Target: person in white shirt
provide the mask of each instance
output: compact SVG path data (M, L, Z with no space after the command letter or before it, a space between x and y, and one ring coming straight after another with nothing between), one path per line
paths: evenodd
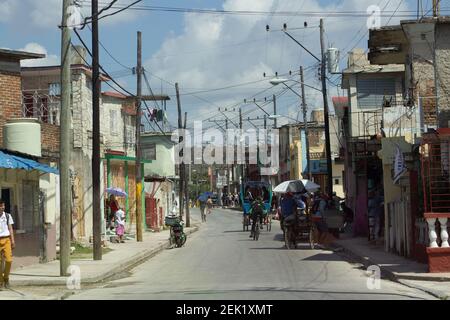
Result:
M0 200L0 254L3 254L5 262L4 264L4 268L1 272L0 279L0 290L4 287L8 289L10 285L9 284L9 276L12 264L12 251L15 247L15 243L12 225L14 224L11 214L5 213L5 204L4 200Z
M123 237L125 230L125 212L121 209L123 208L118 208L120 209L115 212L114 220L115 220L116 235L119 237L119 241L120 243L124 243Z

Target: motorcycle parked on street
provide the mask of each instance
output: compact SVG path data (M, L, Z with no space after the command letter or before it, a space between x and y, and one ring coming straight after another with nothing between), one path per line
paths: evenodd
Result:
M182 247L185 243L187 239L187 237L185 233L184 232L184 224L182 220L177 216L166 216L165 220L165 224L169 226L170 226L170 235L169 239L170 243L171 246L175 245L178 248Z

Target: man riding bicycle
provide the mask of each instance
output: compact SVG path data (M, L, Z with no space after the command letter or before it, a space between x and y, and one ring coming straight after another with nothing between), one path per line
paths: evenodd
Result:
M250 236L250 238L253 237L253 232L255 231L256 223L257 219L259 219L260 225L260 229L263 229L263 225L264 207L264 203L261 197L257 197L253 202L251 206L250 212L250 216L252 220L252 226Z

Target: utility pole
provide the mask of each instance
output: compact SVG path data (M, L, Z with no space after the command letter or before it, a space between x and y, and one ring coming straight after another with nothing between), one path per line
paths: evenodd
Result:
M185 176L184 191L185 197L186 223L186 227L190 227L190 219L189 200L189 181L187 177L186 163L183 163L183 169ZM184 123L184 128L186 131L187 123L187 112L185 112ZM190 150L184 150L184 152L190 152Z
M244 158L244 162L245 163L241 164L241 183L244 183L244 168L246 160L246 156L245 151L246 151L245 144L245 140L244 143L244 154L243 156ZM241 136L243 134L242 131L243 127L242 120L242 111L240 107L239 109L239 122L240 132ZM242 151L242 146L241 149ZM241 141L240 143L242 143Z
M303 117L304 127L305 139L305 143L307 162L307 168L308 180L312 180L311 168L310 161L309 138L308 130L307 111L306 99L305 94L304 77L303 68L301 65L300 70L301 83L302 97L302 105Z
M325 43L324 34L323 19L320 19L320 31L321 53L321 72L322 90L324 107L325 133L326 146L327 168L327 189L328 196L331 196L333 191L332 166L331 156L332 158L330 141L329 118L329 113L327 92L326 81L326 62Z
M136 164L135 169L136 175L136 239L139 243L143 241L142 223L142 186L141 163L140 133L141 129L141 111L142 89L142 38L141 33L139 30L137 33L137 68L136 72L137 76L137 88L136 107L137 111L136 118L136 143L135 148Z
M433 0L433 17L438 17L440 14L440 0Z
M278 115L277 114L276 101L276 96L274 93L273 98L273 104L274 116ZM277 120L275 116L274 121L274 126L276 130L277 128Z
M101 226L102 216L101 212L100 181L100 94L101 88L99 66L99 44L98 13L98 0L92 0L92 49L93 57L92 66L93 70L92 75L92 90L93 124L93 134L92 169L93 199L93 256L94 260L102 260Z
M230 165L229 163L225 163L227 164L225 165L227 173L226 172L227 178L227 194L229 200L229 195L231 194L230 177ZM228 119L225 119L225 122L226 136L229 134L227 134L228 130Z
M61 30L62 34L61 57L61 104L60 127L60 206L61 210L60 215L60 237L59 241L60 247L60 276L68 276L68 268L70 264L71 211L70 174L69 168L70 160L70 127L71 120L70 116L71 102L71 73L70 69L71 45L71 31L68 26L69 13L68 10L72 4L72 0L63 0L63 8Z
M180 216L181 220L183 216L183 184L184 180L183 163L183 159L184 153L183 155L184 150L181 150L179 154L180 157L183 157L179 160L181 161L179 165L179 174L180 178L179 183L179 200ZM178 128L181 130L183 127L182 122L182 118L181 105L179 91L178 83L175 83L176 95L177 100L178 118ZM180 135L179 139L179 143L181 143L183 139Z

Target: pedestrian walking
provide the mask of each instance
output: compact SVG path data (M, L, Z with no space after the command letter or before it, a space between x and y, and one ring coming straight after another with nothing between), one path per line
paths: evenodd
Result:
M204 201L200 201L199 199L200 203L200 210L201 214L202 222L206 222L206 212L205 214L206 206L206 202Z
M8 213L5 212L5 204L4 200L0 200L0 210L1 214L0 219L0 254L4 260L4 263L1 264L2 268L0 278L0 291L3 287L7 289L10 289L9 278L10 272L12 264L12 251L15 247L15 243L13 230L13 226L14 222L12 216Z
M116 212L119 210L119 206L118 202L115 197L115 195L111 195L109 201L110 214L109 217L109 224L110 230L114 230L114 226L113 222L115 217Z

